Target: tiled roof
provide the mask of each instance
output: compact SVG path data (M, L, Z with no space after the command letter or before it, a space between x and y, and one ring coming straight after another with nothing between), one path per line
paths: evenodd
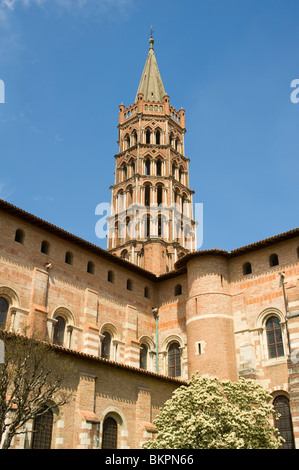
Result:
M216 249L205 250L193 252L186 255L179 260L175 264L175 269L182 269L186 267L187 262L194 258L203 256L212 255L218 255L227 258L231 258L235 257L273 245L277 243L291 239L299 236L299 227L291 230L263 240L256 242L252 244L241 247L230 252L224 250Z
M99 247L50 223L15 206L5 201L0 199L0 209L31 224L36 226L41 229L45 230L59 237L69 241L86 250L124 268L134 272L139 275L151 281L155 282L161 279L161 280L181 274L181 272L174 271L174 272L163 275L159 277L151 272L146 270Z
M165 274L158 276L151 272L146 270L99 247L50 223L15 206L1 199L0 200L0 209L8 213L42 229L50 232L54 235L69 241L109 261L133 272L153 282L159 282L179 276L186 273L186 265L189 260L197 257L209 255L217 255L228 258L232 258L238 256L287 240L294 238L299 236L299 227L269 238L241 247L230 252L219 249L213 249L197 251L184 256L175 263L175 270Z
M68 355L74 356L80 359L87 359L98 363L104 365L112 367L117 369L124 370L141 375L149 377L156 378L161 380L175 383L178 385L187 385L188 382L182 379L170 377L159 373L150 371L118 362L103 358L97 356L61 346L45 341L40 341L36 339L32 339L37 343L42 343L48 346L52 349L58 352L64 353ZM12 339L15 337L23 338L29 341L31 339L19 333L9 332L5 330L0 330L0 335L1 339Z

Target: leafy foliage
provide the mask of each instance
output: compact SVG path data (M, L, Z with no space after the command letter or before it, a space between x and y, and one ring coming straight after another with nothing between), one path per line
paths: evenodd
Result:
M275 449L280 447L283 442L278 430L270 423L275 413L274 408L271 403L272 397L267 391L254 380L246 380L242 378L237 382L221 381L216 378L202 378L197 375L192 377L187 386L182 386L175 390L171 399L166 402L161 412L154 422L158 431L156 440L146 442L143 447L150 449Z
M0 331L0 339L5 342L5 363L0 365L0 448L5 449L9 448L13 437L24 432L24 425L29 421L44 413L47 409L64 405L68 400L70 396L66 386L68 380L73 372L72 367L69 362L53 349L50 344L39 341L32 337L10 333Z

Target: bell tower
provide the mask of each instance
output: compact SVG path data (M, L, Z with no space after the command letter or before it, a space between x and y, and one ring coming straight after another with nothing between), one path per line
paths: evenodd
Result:
M184 140L185 130L185 112L183 108L178 111L170 105L169 97L165 91L154 52L154 40L152 36L149 41L150 47L134 103L126 108L122 103L119 107L118 142L119 152L115 157L115 183L110 188L112 192L111 215L108 219L108 250L113 253L158 275L171 271L176 261L185 254L196 249L195 234L195 223L193 219L193 192L189 187L189 159L185 155Z

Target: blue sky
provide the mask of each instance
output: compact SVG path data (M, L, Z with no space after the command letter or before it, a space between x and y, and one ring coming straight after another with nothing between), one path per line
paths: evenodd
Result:
M114 156L117 152L118 107L122 101L126 106L133 103L147 55L150 26L154 28L155 52L165 89L174 108L186 110L186 154L190 159L190 185L195 191L195 201L204 204L204 241L202 249L217 248L231 250L294 228L298 226L299 176L299 105L291 102L291 81L299 77L299 1L292 0L150 0L0 0L0 78L5 84L5 103L0 105L0 197L80 237L106 248L106 241L95 236L96 204L110 201L110 187L114 182Z

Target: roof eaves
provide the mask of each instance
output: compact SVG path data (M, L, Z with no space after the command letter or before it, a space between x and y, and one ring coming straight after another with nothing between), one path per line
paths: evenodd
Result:
M97 255L134 272L154 282L157 280L157 276L151 272L144 269L107 251L89 242L54 225L7 202L1 199L0 200L0 209L4 210L4 211L29 223L37 226L42 229L49 231L56 236L61 237Z
M291 230L259 241L252 244L241 247L230 252L224 250L216 249L205 250L193 252L188 254L184 256L179 260L175 264L175 269L178 270L185 268L188 261L195 258L203 256L212 255L218 255L223 256L229 259L235 257L257 250L273 245L280 242L294 238L299 236L299 227Z
M167 376L154 372L138 368L138 367L131 366L107 359L96 356L78 351L53 344L50 344L51 347L56 350L71 355L79 357L83 359L88 359L109 366L120 369L125 370L142 375L150 377L157 378L161 380L172 382L181 385L186 385L188 382L182 379L175 378Z

